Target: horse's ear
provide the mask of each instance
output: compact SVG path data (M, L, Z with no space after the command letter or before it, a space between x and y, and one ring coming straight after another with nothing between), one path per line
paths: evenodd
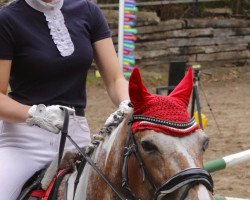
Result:
M189 102L193 87L193 70L191 66L188 71L184 77L174 90L170 93L169 97L176 98L182 102L187 106L188 106Z
M135 67L134 70L133 70L129 80L129 94L131 102L134 107L134 108L138 108L141 104L142 106L144 101L145 102L147 98L148 97L152 95L147 91L147 90L142 81L140 73L138 67Z

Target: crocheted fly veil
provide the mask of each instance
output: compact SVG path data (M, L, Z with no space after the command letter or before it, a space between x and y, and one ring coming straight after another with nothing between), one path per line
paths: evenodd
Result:
M193 86L193 71L190 67L185 76L182 80L172 92L168 96L154 95L149 93L146 88L143 84L141 78L138 68L135 68L132 73L129 80L129 93L131 102L134 108L134 115L135 121L132 126L133 133L140 130L152 130L166 134L179 137L187 135L193 133L200 126L195 122L194 118L191 118L187 110Z

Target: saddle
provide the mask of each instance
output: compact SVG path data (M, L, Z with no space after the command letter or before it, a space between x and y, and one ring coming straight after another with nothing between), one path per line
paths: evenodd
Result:
M17 200L53 200L60 199L69 200L73 200L77 185L82 171L84 167L86 162L76 153L67 151L64 155L59 168L57 170L57 165L54 164L58 162L58 156L47 166L45 168L38 171L23 185L22 191Z
M66 138L68 135L68 127L69 117L68 110L62 107L65 113L64 122L61 132L61 136L59 150L58 154L52 162L47 166L45 168L38 171L23 185L22 191L17 200L62 200L73 200L76 189L82 172L87 161L79 154L69 151L64 152L64 149Z

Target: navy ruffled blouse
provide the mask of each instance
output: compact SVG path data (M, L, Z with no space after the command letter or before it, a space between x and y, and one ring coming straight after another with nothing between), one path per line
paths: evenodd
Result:
M100 9L95 4L85 0L65 0L61 10L65 20L66 27L67 27L75 48L73 54L63 57L58 50L50 34L47 22L43 13L33 9L23 0L18 0L5 7L0 10L0 59L12 60L10 79L11 92L9 94L10 97L19 102L28 105L40 104L41 103L49 105L58 104L85 108L86 104L86 81L87 73L93 60L93 42L107 38L112 37L106 21Z

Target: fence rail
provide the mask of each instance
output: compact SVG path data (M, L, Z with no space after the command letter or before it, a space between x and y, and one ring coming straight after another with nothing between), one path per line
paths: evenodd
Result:
M159 1L143 2L137 2L137 6L155 6L159 5L176 4L193 3L210 2L218 2L223 0L161 0L163 1ZM119 3L114 3L112 4L99 4L97 5L101 8L104 8L119 7Z

